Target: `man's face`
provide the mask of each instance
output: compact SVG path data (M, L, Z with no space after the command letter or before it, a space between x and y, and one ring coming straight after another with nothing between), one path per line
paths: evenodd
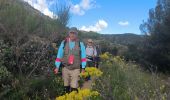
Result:
M92 42L88 42L88 45L91 46L92 46L93 43Z
M77 37L77 36L75 32L71 32L70 31L69 36L71 40L75 40Z

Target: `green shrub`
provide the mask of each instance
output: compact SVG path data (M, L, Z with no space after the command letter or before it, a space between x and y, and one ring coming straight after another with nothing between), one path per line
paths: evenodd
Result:
M101 97L105 100L114 100L112 99L121 100L135 100L133 99L139 100L137 99L147 100L151 99L156 100L163 100L167 99L167 96L169 92L168 87L163 83L158 75L154 73L150 74L145 72L139 68L140 67L136 65L131 63L127 63L122 59L119 58L121 57L115 57L113 58L109 58L111 59L105 62L107 63L102 63L101 68L101 69L103 72L104 73L103 76L96 80L95 85L92 87L96 90L100 93L101 93Z
M7 67L1 66L0 67L0 83L5 83L5 81L10 80L11 76L11 73L5 68Z

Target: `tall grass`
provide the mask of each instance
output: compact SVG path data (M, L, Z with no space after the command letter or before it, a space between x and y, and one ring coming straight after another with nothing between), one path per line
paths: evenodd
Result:
M162 82L159 76L159 75L152 73L147 73L140 69L139 66L132 63L127 63L122 59L119 57L111 57L110 55L109 59L105 59L106 62L102 63L101 66L101 70L103 71L103 75L101 78L97 79L94 86L92 87L96 90L100 93L101 93L101 97L105 100L149 100L166 100L169 98L168 95L169 91L167 86Z

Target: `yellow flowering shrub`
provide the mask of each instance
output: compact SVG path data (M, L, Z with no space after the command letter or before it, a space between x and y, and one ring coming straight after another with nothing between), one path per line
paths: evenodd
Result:
M109 59L111 55L107 52L105 52L105 53L100 55L100 58L103 60L108 60Z
M87 67L85 70L85 72L80 74L80 77L85 78L89 76L94 77L99 77L104 73L102 71L94 67Z
M93 91L89 89L78 89L78 92L74 91L68 94L66 94L62 96L57 97L56 100L86 100L90 97L95 96L99 96L99 93L97 91Z
M126 61L119 56L116 56L112 58L112 61L116 62L120 64L120 63L124 63Z
M89 76L89 73L87 72L83 72L85 73L80 73L80 77L83 78L85 78Z

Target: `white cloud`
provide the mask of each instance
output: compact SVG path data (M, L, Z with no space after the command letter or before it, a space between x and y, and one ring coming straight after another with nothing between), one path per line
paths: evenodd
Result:
M99 20L95 25L87 26L89 27L85 26L83 26L79 29L85 31L90 31L99 32L104 29L107 28L108 25L106 21L102 20Z
M80 4L83 9L90 9L92 5L91 4L90 0L82 0Z
M129 22L127 21L122 21L118 22L119 25L124 26L128 26L129 24Z
M81 9L80 5L76 4L75 6L74 4L71 8L71 12L74 14L80 15L84 15L85 13L85 11Z
M49 17L53 18L54 16L53 12L51 12L48 8L48 6L46 2L48 0L23 0L32 6L36 9L38 10L45 15L49 16Z
M45 15L50 16L48 17L54 18L54 16L57 16L51 11L50 11L48 7L50 6L54 6L54 4L58 4L56 3L60 1L56 0L22 0L24 1L31 5L32 6L36 9L38 10ZM96 7L96 1L94 0L81 0L78 4L74 4L70 1L72 0L66 0L65 2L69 4L70 4L71 8L70 10L73 14L77 15L81 15L79 16L86 14L84 13L88 10Z
M84 12L90 9L95 7L95 0L83 0L78 4L74 4L76 5L72 4L71 7L71 12L74 14L79 15L83 15L86 13Z

